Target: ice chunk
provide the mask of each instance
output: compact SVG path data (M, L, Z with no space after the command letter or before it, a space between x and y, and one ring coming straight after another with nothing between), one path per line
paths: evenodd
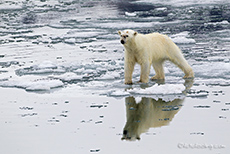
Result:
M130 13L132 12L125 12L125 15L131 17L135 17L137 14L134 12Z
M169 0L165 1L165 0L139 0L134 2L132 2L137 4L140 3L140 4L143 3L156 4L167 5L172 6L170 5L179 7L186 6L191 6L199 4L199 5L208 4L220 4L228 1L224 0L204 0L200 1L196 0Z
M57 65L50 61L43 61L43 62L37 65L32 66L37 69L49 69L47 68L56 69L57 67Z
M159 24L159 22L135 22L132 21L128 22L120 22L120 21L116 23L107 23L109 22L102 23L98 23L97 26L101 28L111 28L118 29L127 28L125 29L130 28L137 28L152 27L154 23L155 24Z
M85 70L85 68L79 68L76 70L73 71L76 73L83 73Z
M21 76L25 75L34 74L41 74L58 73L64 73L66 72L65 68L61 66L61 67L54 63L50 61L44 61L39 64L33 65L29 67L23 68L18 69L15 71L17 75Z
M19 5L7 4L2 3L4 4L0 4L0 10L4 11L5 10L18 10L22 9L22 6Z
M185 94L182 92L185 90L185 86L182 84L174 84L156 85L158 84L154 85L154 86L143 89L139 87L131 89L125 90L116 89L111 91L106 94L107 96L116 97L120 97L133 96L138 97L136 96L143 97L150 97L156 100L161 99L167 102L170 101L172 101L176 99L183 99L185 98Z
M167 8L166 7L162 7L160 8L156 8L157 11L167 11Z
M31 82L26 83L27 87L26 85L25 88L27 91L45 91L49 90L53 88L62 87L64 84L59 80L40 80L42 81L32 82ZM27 84L29 83L29 85Z
M191 39L184 37L174 37L176 38L172 38L173 42L180 44L186 44L195 43L197 42L193 39Z
M180 33L179 33L171 36L171 37L173 41L173 42L181 44L186 44L195 43L197 42L193 39L189 38L186 37L189 37L189 32L185 31Z
M4 81L0 82L0 86L5 87L16 87L25 89L29 91L45 91L49 90L53 88L62 87L64 85L62 81L54 79L45 78L39 79L37 78L36 80L34 77L28 76L24 76L16 79L11 79Z
M228 25L230 23L226 20L224 20L220 22L214 22L204 23L204 26L213 25Z
M113 79L120 78L120 76L119 72L109 72L107 73L98 79L110 80L108 79Z
M126 96L130 95L130 93L123 90L115 90L117 91L113 91L110 95L111 96L119 97L120 96Z
M179 33L171 36L171 37L173 41L173 42L177 43L184 44L196 43L197 42L193 39L189 38L186 37L189 37L189 32L185 31L180 33Z
M82 80L83 76L84 75L78 75L72 72L67 72L67 73L60 75L54 75L56 76L51 75L50 77L57 79L59 79L63 81L68 82L79 80Z
M214 83L221 83L222 81L226 82L225 81L229 83L229 80L221 80L221 78L224 78L229 79L230 75L229 77L230 71L229 73L230 63L220 62L214 62L210 63L206 62L205 63L203 62L201 68L201 64L197 63L197 64L193 66L193 68L195 71L196 76L199 77L206 78L204 79L200 79L202 80L210 82L211 80ZM212 78L214 79L209 79ZM196 80L199 81L201 80Z
M141 94L148 94L146 95L153 94L183 94L181 93L185 90L185 86L182 84L170 84L158 85L156 84L151 87L145 88L146 89L136 88L128 90L126 90L130 93Z

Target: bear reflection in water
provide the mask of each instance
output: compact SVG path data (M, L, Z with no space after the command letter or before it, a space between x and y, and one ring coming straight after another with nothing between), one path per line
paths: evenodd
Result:
M154 127L159 127L163 126L168 125L170 121L174 118L175 115L180 109L184 100L185 99L176 99L170 102L166 102L161 99L157 100L157 101L151 98L142 97L141 101L137 104L134 97L127 97L125 100L126 104L126 108L127 120L126 124L123 130L123 135L122 140L128 140L132 141L137 140L135 139L140 140L140 135L145 132L148 131L149 128Z
M156 100L152 98L142 97L141 101L138 104L135 99L135 98L131 96L132 97L128 97L125 99L126 107L126 111L127 121L123 130L123 135L122 140L127 140L131 141L140 140L140 135L145 132L147 132L149 128L155 127L159 127L168 125L181 108L185 97L178 99L178 97L168 102L161 99ZM191 79L192 80L186 79L184 85L186 87L186 91L185 92L191 88L193 84L193 80Z

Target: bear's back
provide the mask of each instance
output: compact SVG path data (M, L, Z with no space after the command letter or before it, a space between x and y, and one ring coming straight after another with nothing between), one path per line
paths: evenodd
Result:
M165 35L158 33L148 33L150 34L145 34L145 36L151 38L152 40L164 42L170 38L166 35Z

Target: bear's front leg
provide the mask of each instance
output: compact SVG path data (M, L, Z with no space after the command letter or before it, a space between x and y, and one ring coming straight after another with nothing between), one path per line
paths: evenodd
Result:
M147 62L143 63L141 65L141 70L140 81L139 82L147 83L149 80L150 66L151 65Z
M134 69L135 63L133 62L127 62L129 61L125 62L125 84L132 84L132 74Z

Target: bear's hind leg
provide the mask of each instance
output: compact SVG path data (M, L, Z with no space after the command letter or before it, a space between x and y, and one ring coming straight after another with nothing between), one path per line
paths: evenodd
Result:
M189 78L193 79L194 77L194 73L191 67L189 65L190 68L185 70L185 72L184 70L185 74L183 78L186 79L191 79Z
M178 56L176 59L172 60L171 61L181 69L185 74L183 78L186 79L190 78L194 78L194 73L191 67L188 63L183 56Z
M154 62L152 65L155 71L155 76L152 77L151 80L164 80L165 77L164 72L163 65L163 61L159 61L161 62Z

